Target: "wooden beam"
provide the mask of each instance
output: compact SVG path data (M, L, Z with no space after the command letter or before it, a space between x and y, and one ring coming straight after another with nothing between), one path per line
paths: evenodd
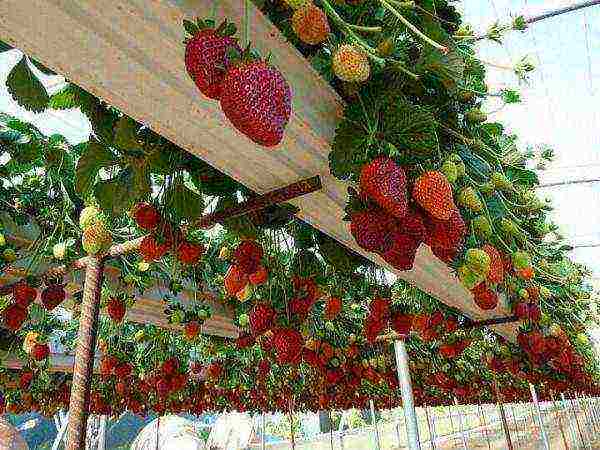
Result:
M49 365L49 372L55 372L70 373L73 371L74 361L74 356L69 354L61 353L52 353L49 357L50 360ZM22 369L26 364L27 362L15 357L10 356L2 361L2 366L9 369L18 370ZM94 364L94 372L99 374L99 358L96 356Z
M299 198L293 203L301 209L300 217L340 242L380 264L445 303L462 311L476 321L510 314L504 304L491 312L482 311L474 303L471 295L457 280L452 272L423 245L418 251L414 269L409 272L395 272L381 259L358 248L343 219L347 185L329 176L328 153L344 106L337 94L270 22L253 6L250 12L250 40L265 54L272 53L272 59L284 74L293 90L293 111L284 141L278 149L266 150L255 145L232 127L221 111L218 103L202 96L185 71L182 18L208 15L214 0L78 0L4 0L0 5L0 38L38 59L48 66L125 113L257 192L262 193L319 173L323 183L322 191ZM244 2L237 0L218 0L218 16L240 23ZM510 339L515 340L514 327L499 325L494 329Z

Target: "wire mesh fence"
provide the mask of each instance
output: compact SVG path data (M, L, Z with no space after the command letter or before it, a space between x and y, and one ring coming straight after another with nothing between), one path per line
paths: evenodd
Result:
M501 404L417 408L421 450L443 450L457 449L464 450L479 449L488 450L521 449L525 450L550 449L600 449L600 399L587 398L552 402L540 402L540 413L543 425L541 426L533 403ZM279 442L255 442L249 448L253 450L267 449L272 450L296 449L301 450L364 450L368 449L383 450L398 450L408 448L403 420L393 421L382 420L371 426L354 429L338 430L317 435L310 439ZM503 423L501 407L504 411L505 423ZM543 444L545 432L547 444Z

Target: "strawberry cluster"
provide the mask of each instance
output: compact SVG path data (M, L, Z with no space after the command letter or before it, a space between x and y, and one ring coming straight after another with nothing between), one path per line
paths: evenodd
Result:
M389 157L381 156L362 167L360 178L360 195L352 195L348 209L351 222L350 230L359 246L367 251L377 253L387 262L398 270L412 270L418 246L423 242L428 244L435 255L446 261L452 260L456 255L461 245L466 231L464 222L453 201L451 185L441 172L426 172L415 181L412 191L413 205L409 203L407 180L404 169Z
M253 308L250 314L249 319L250 328L252 335L257 336L261 335L271 329L274 324L276 314L272 307L265 303L257 303Z
M172 250L176 253L177 258L179 262L185 265L194 265L198 263L205 251L204 245L190 242L184 239L180 232L169 223L164 221L157 209L154 206L147 203L138 203L133 209L133 216L136 223L140 228L151 233L144 237L140 244L139 251L145 262L153 262L159 260Z
M254 286L258 286L266 282L268 278L268 273L265 267L262 263L263 255L263 250L261 245L254 240L247 239L241 242L233 252L231 259L232 263L224 279L225 290L229 296L235 296L241 301L247 300L253 291Z
M302 349L304 345L304 339L300 332L294 329L288 328L278 328L273 331L273 335L271 338L271 344L275 352L277 361L280 364L287 364L296 365L300 363L302 356Z
M36 289L28 284L26 280L21 280L14 285L12 291L12 303L2 311L3 324L10 330L15 331L21 327L27 318L29 306L34 302L38 294Z
M195 22L183 21L187 31L192 35L186 42L185 61L186 69L198 88L204 95L219 101L224 114L235 127L257 144L267 147L274 147L282 141L285 129L291 115L291 90L282 74L266 62L255 58L251 53L249 48L243 52L234 36L236 32L235 26L226 21L216 28L214 22L209 20L199 20Z

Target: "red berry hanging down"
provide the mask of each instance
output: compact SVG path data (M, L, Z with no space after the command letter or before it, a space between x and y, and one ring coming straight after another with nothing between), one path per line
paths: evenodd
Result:
M221 99L223 80L230 63L227 51L234 49L241 52L238 42L233 36L236 32L235 25L225 22L216 29L204 20L196 23L188 22L188 31L194 34L187 42L185 53L185 63L186 69L200 91L209 98L217 100Z

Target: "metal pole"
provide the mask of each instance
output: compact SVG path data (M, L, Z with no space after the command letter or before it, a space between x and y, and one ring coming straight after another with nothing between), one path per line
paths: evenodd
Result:
M534 404L538 420L542 442L545 450L550 450L548 439L543 420L543 418L537 395L535 388L533 384L529 383L530 390L532 399Z
M265 418L265 414L263 411L261 419L261 450L265 450L266 448L266 441L265 437L266 431L266 425L265 427L266 422Z
M557 423L558 421L559 428L565 449L565 450L569 450L569 445L568 447L567 441L562 422L561 412L560 412L556 401L553 393L551 393L551 397L556 415Z
M402 441L400 431L400 426L398 421L396 421L395 425L397 438L398 442L398 447L401 448L402 446Z
M331 411L332 410L328 410L328 415L329 425L330 431L329 429L330 437L330 444L331 450L335 449L334 448L333 441L333 425Z
M591 422L590 424L589 416L586 405L585 404L579 396L578 394L575 394L578 403L583 414L583 418L587 426L587 428L589 439L590 447L591 449L591 442L593 441L594 437L594 432L592 429Z
M580 435L582 444L584 447L589 446L591 449L591 445L589 445L589 442L587 443L579 421L577 408L575 403L573 399L569 399L569 401L571 405L573 415L575 419L575 421L579 435Z
M397 340L394 344L398 378L401 390L407 436L408 446L410 450L420 450L420 445L418 425L414 403L410 374L408 363L408 357L404 340Z
M429 409L427 405L425 405L425 410L428 427L430 442L431 450L436 450L436 443L435 445L436 438L435 421L434 412L432 412L431 416L429 413Z
M491 450L491 444L489 438L486 421L485 420L485 416L483 413L482 408L480 403L478 401L478 407L480 423L481 426L482 424L485 435L488 448L488 450Z
M375 431L376 443L376 450L380 450L380 439L378 426L375 411L374 403L372 399L370 401L370 407L372 422Z
M510 430L509 430L503 405L501 402L498 402L498 406L500 413L503 428L507 445L509 450L514 450L510 434Z
M515 405L511 403L511 412L515 429L515 433L517 444L519 447L521 445L520 440L519 434L519 430L516 413L515 410Z
M73 378L69 408L69 420L65 450L80 450L85 447L87 422L90 398L91 380L93 374L94 358L97 335L97 327L104 267L103 259L94 256L90 258L86 267L83 296L79 322L79 329L73 374Z
M569 423L569 427L573 441L573 446L576 450L579 446L576 429L573 422L575 422L569 417L568 409L568 405L569 405L563 393L561 393L562 404L563 412L567 411L566 412L568 416L567 417Z
M458 401L456 397L454 397L454 404L457 410L457 412L459 423L459 428L461 435L464 450L467 450L467 442L466 433L464 428L464 424L462 416L462 411L460 408Z
M98 438L98 450L105 450L106 438L106 428L107 416L103 415L101 415L99 421L100 419Z

